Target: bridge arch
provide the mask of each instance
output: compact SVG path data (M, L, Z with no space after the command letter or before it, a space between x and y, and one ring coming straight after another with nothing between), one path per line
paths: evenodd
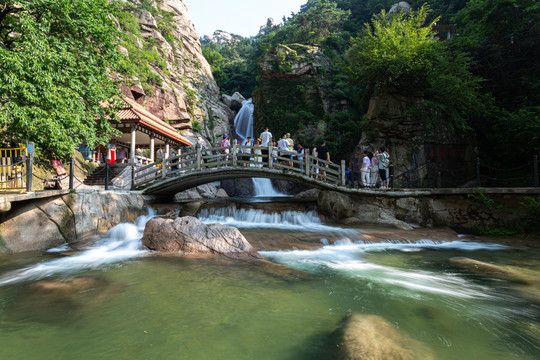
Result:
M203 149L199 147L176 157L167 158L155 163L134 170L132 184L133 189L141 190L143 194L154 195L161 197L172 197L176 193L204 184L227 179L244 178L265 178L283 180L299 183L314 188L345 191L345 164L343 160L339 165L320 159L315 159L308 154L300 156L290 152L282 152L276 153L273 148L268 148L268 155L260 153L261 148L233 144L232 146Z

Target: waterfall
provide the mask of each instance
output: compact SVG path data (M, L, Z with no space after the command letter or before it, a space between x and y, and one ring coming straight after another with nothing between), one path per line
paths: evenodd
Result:
M253 117L254 107L252 99L242 101L242 107L234 119L235 132L241 139L243 141L250 137L255 141L256 140L253 135ZM260 197L267 197L284 196L284 194L277 192L273 187L270 179L262 178L253 178L252 180L254 184L255 196Z
M242 138L242 141L249 137L253 137L253 118L254 106L251 99L242 101L242 107L236 116L234 120L234 124L235 130L238 136Z

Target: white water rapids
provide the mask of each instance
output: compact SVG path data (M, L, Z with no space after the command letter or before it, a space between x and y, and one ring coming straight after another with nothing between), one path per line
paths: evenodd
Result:
M204 223L217 223L249 229L257 228L266 229L276 229L295 232L340 233L345 238L330 245L323 239L320 240L327 245L317 250L306 250L261 252L262 255L282 264L308 272L319 272L322 268L349 278L357 278L393 287L392 293L414 298L426 293L445 295L463 298L484 298L490 296L486 288L471 282L456 273L431 271L399 268L377 264L367 258L370 254L396 250L405 253L433 250L486 251L506 250L507 246L464 241L438 242L427 240L411 243L392 241L368 243L351 241L347 238L358 234L358 230L334 227L323 224L315 211L306 212L286 211L279 213L266 213L262 210L227 207L218 209L211 208L201 210L199 217ZM149 254L142 247L141 240L145 224L154 215L152 211L149 215L139 217L134 224L124 223L114 227L104 235L102 239L80 253L31 265L5 274L0 277L0 286L25 281L33 281L53 276L68 276L81 271L104 268L109 265ZM69 250L63 246L48 252L59 252Z
M259 252L264 256L270 258L279 263L308 272L320 272L322 268L346 277L369 281L375 283L390 285L395 288L390 292L403 296L417 298L423 293L446 295L463 298L482 298L489 297L488 288L474 284L455 273L447 272L443 273L423 270L400 269L395 267L375 264L367 258L370 254L384 252L393 250L405 253L438 250L479 251L477 250L492 251L509 249L504 245L462 241L438 242L427 240L407 243L392 241L368 243L359 241L355 242L345 239L315 250L275 251Z
M80 271L92 269L98 269L107 265L138 257L144 256L149 253L142 249L141 239L143 234L145 225L156 213L150 209L148 214L138 218L135 223L122 223L112 228L98 241L87 249L78 254L64 257L36 264L17 270L5 274L0 277L0 286L8 284L31 280L37 280L59 274L64 275L73 274ZM64 246L47 251L51 253L71 250L65 246Z

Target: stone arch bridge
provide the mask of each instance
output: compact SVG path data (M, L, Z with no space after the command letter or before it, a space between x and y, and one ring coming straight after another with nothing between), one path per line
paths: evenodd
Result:
M217 147L206 149L198 147L175 157L170 157L148 165L134 169L132 179L132 189L141 191L145 194L154 195L161 197L172 197L176 193L203 184L226 179L245 178L267 178L291 181L315 188L345 192L353 190L346 187L345 160L338 164L315 158L309 154L299 155L295 153L282 151L278 152L270 147L266 148L238 145L234 145L227 147Z

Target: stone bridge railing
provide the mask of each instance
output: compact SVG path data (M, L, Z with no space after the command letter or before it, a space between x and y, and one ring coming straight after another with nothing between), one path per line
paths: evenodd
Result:
M246 166L252 171L256 169L272 169L303 176L304 177L334 185L346 186L346 168L344 159L339 165L331 162L316 158L308 154L301 155L296 153L285 151L280 151L276 148L238 145L234 144L227 147L216 147L204 149L200 147L190 150L178 156L170 157L139 168L134 168L132 179L132 189L143 189L151 185L176 177L200 171L202 177L205 169L222 169L227 170L232 168L241 169ZM265 171L261 171L261 177L266 177Z

